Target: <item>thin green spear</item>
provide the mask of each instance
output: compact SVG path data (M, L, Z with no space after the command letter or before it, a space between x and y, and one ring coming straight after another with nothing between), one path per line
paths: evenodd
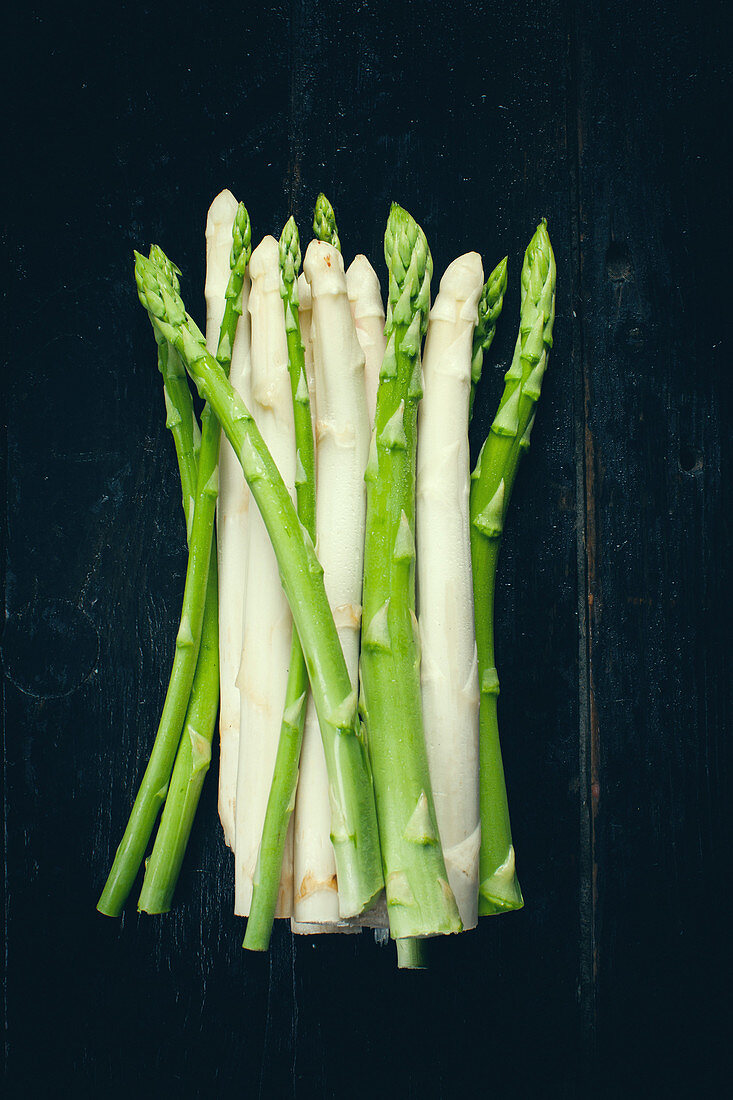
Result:
M122 839L97 907L105 915L118 916L135 880L161 807L165 799L185 720L197 663L202 631L218 485L219 424L210 409L205 408L202 417L201 445L199 452L195 503L189 541L189 553L182 610L171 677L158 729L149 760ZM222 338L219 350L228 364L231 358L231 346L237 319L236 304L241 309L241 289L249 251L249 218L242 206L238 212L240 233L233 238L237 254L227 292L227 307L230 317L229 328ZM150 260L146 261L177 294L177 270L157 246L152 246ZM141 905L148 900L141 895Z
M204 781L211 759L211 746L215 728L219 697L218 600L217 566L212 522L211 555L205 601L205 609L198 660L185 722L157 835L146 869L138 905L139 910L151 913L167 912L170 908ZM230 259L230 278L225 294L225 309L220 329L217 358L228 374L237 324L242 312L242 286L251 249L251 230L247 209L240 203L234 218ZM212 417L206 408L202 420L206 442L206 420ZM219 433L218 422L214 420L217 454Z
M317 239L327 243L341 251L341 247L336 225L335 212L330 202L324 194L320 193L317 199L314 212L313 230Z
M501 313L507 282L507 267L508 257L504 257L491 273L484 285L478 305L478 319L474 330L471 371L471 387L469 405L469 421L472 416L476 388L480 380L483 366L484 354L491 346L495 334L497 321Z
M269 944L276 908L286 836L295 801L308 688L308 672L297 632L294 628L283 717L272 783L263 826L263 831L253 883L253 893L243 946L249 950L265 951ZM295 437L297 450L295 483L298 517L313 542L316 536L315 456L310 404L299 318L297 280L301 262L299 235L295 220L291 217L284 228L280 240L281 293L284 303L289 369L293 401Z
M511 366L505 377L505 388L498 410L472 476L470 503L470 525L480 697L480 797L481 827L479 915L490 915L522 907L523 899L515 871L514 856L498 728L497 703L499 684L494 655L494 597L496 570L505 516L521 455L527 449L549 350L552 346L556 267L544 219L527 247L522 270L520 329Z
M162 271L136 252L135 275L140 299L154 325L175 347L203 398L209 402L237 455L273 545L283 585L304 652L324 746L329 782L334 845L343 917L359 914L373 901L383 884L375 806L366 752L359 728L356 694L351 684L323 582L323 572L309 535L300 522L287 489L248 409L232 388L219 364L207 351L202 333L185 311L184 302Z
M211 753L210 748L218 705L218 608L216 558L213 552L209 568L200 649L185 724L188 736L181 739L171 780L152 854L148 862L143 888L155 871L155 860L159 862L161 846L168 854L167 892L163 883L156 908L145 907L148 912L163 912L169 909ZM177 361L184 382L180 390L166 385L165 392L168 415L166 423L173 434L181 479L184 513L189 534L193 519L197 474L197 455L200 445L200 436L194 414L187 376L174 349L163 340L162 344ZM181 428L192 422L195 427L194 433ZM171 812L175 803L178 812Z

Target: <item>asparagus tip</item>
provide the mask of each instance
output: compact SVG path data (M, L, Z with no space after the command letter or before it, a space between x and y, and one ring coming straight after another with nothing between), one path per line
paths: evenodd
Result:
M320 192L316 201L314 213L313 230L316 238L329 244L341 252L341 248L333 206L323 192Z
M244 203L239 202L234 220L232 234L232 247L230 255L230 267L233 271L238 266L247 267L251 254L251 224L249 215Z

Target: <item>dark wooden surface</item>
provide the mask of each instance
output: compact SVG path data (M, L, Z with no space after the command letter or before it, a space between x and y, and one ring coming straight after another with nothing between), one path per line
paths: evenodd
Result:
M336 1097L714 1095L730 1043L730 896L730 461L731 231L729 79L724 5L553 2L422 4L304 0L270 6L161 4L32 7L11 15L4 76L10 96L3 210L10 275L5 314L6 457L4 690L5 948L4 1000L7 1095ZM172 915L140 919L132 903L119 923L93 909L149 747L167 678L186 560L179 494L149 331L132 286L131 249L159 241L184 269L186 301L202 317L203 227L208 202L225 185L248 203L256 234L277 232L291 211L305 228L318 189L334 199L347 258L361 249L377 264L389 199L402 201L426 227L438 274L459 251L476 247L489 266L508 251L511 288L475 415L475 444L488 427L515 336L521 251L540 216L546 215L558 259L557 337L529 455L516 486L500 569L498 607L505 758L526 909L435 947L428 974L396 973L392 954L366 936L295 942L279 929L268 959L241 952L242 922L231 917L233 872L216 823L214 775L208 780Z

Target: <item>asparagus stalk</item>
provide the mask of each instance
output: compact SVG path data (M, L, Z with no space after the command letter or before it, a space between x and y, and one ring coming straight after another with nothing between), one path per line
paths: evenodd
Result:
M396 939L396 945L398 964L398 969L427 969L427 960L426 943L424 939L416 938Z
M219 584L220 742L218 806L225 841L230 848L234 847L236 786L239 740L240 699L237 681L242 655L242 617L246 572L247 526L249 507L249 492L238 461L227 440L220 440L219 463L219 492L216 517ZM207 349L215 356L219 346L232 264L235 259L232 234L241 233L244 227L237 226L238 204L231 192L225 190L215 198L208 212L206 228L206 277L205 292L207 312L206 331ZM229 373L231 384L247 401L249 392L250 344L248 303L249 295L249 277L246 271L243 279Z
M472 340L484 273L478 253L463 255L451 263L444 274L430 316L424 355L424 394L418 418L417 489L417 557L422 696L425 736L436 815L450 886L454 893L464 929L476 927L477 915L480 834L478 770L479 760L479 700L469 530L470 464L468 438L468 411L471 382Z
M309 395L312 425L315 445L315 422L317 406L317 398L315 386L315 371L313 353L312 330L312 299L311 290L304 273L300 273L297 283L299 324L304 351L304 363ZM315 458L317 472L317 454Z
M156 331L155 336L158 349L158 367L163 379L166 414L166 425L171 432L174 441L182 490L182 502L186 524L187 542L190 538L196 489L197 471L197 458L200 447L200 430L194 411L187 375L176 350ZM176 271L171 271L172 278L177 278Z
M216 553L212 512L210 518L210 562L205 595L204 614L198 659L184 726L158 831L151 855L147 862L138 908L149 913L167 912L170 908L204 781L211 760L211 747L219 700L218 587ZM249 256L250 226L246 208L235 203L233 217L228 226L231 274L224 295L225 305L221 313L217 345L222 366L228 370L234 336L242 307L242 288ZM204 409L199 465L216 459L220 430L209 409ZM196 501L211 491L205 486L198 486ZM165 258L153 252L164 266ZM196 516L187 515L192 526Z
M166 794L183 726L194 677L202 628L211 539L206 543L206 527L203 507L199 518L196 497L189 532L189 554L182 609L173 665L163 710L149 760L125 830L97 907L100 912L109 916L119 916L134 882ZM151 250L151 267L161 265L172 288L177 286L177 269L154 246ZM180 378L174 398L168 385L173 377L175 356L170 352L165 358L168 377L164 374L167 401L175 400L185 404ZM188 474L184 474L184 487L190 480ZM182 423L188 420L187 411L181 418ZM161 344L159 339L159 364L161 364ZM184 488L184 507L188 491ZM198 471L195 493L198 494ZM170 403L167 418L171 419Z
M340 252L341 247L336 224L335 213L330 202L324 194L320 192L315 205L313 227L314 234L317 239L330 245Z
M490 349L496 330L496 324L502 308L507 278L506 274L508 257L504 257L489 276L484 285L478 305L476 326L474 331L471 370L471 382L469 412L469 420L472 416L476 388L480 380L483 366L484 354Z
M253 894L244 942L244 948L261 951L267 949L277 906L278 892L288 829L295 801L308 691L308 672L297 632L292 629L290 662L280 736L253 884ZM300 332L298 302L298 273L301 262L299 236L295 220L291 217L285 227L279 241L280 292L283 299L296 448L296 470L295 485L298 517L311 539L315 540L316 517L314 440L305 363L305 354Z
M235 875L235 914L249 916L269 792L272 784L285 704L292 635L292 617L280 579L277 561L261 514L254 508L250 520L243 645L246 656L240 680L241 724L236 814ZM295 498L296 450L286 331L282 297L278 242L267 235L254 251L251 263L252 288L250 298L252 335L251 412L291 497ZM290 917L292 910L292 828L286 839L281 868L281 881L276 915Z
M415 616L415 471L417 406L422 393L420 345L427 324L432 261L424 233L406 211L395 204L391 210L385 236L385 256L389 272L389 295L386 325L388 341L380 376L373 441L366 473L367 503L361 670L368 743L375 784L391 934L396 939L460 931L461 925L455 900L447 879L435 815L422 722L417 624Z
M219 702L219 674L217 569L215 549L212 545L199 654L184 727L152 852L147 862L138 905L138 910L153 914L169 912L206 775L211 761L211 749Z
M480 694L480 795L482 840L480 854L479 915L489 915L522 907L523 901L516 873L498 727L497 702L499 683L495 665L494 634L494 597L496 569L505 517L520 458L529 445L530 435L552 338L556 273L555 261L544 219L527 247L522 268L520 326L512 363L505 377L505 387L497 413L474 470L470 497L471 539Z
M219 364L206 351L204 337L186 312L182 300L165 276L140 254L136 254L136 278L140 299L159 331L175 345L188 371L205 399L210 402L240 461L256 503L268 529L304 653L323 738L330 783L329 788L342 917L356 914L368 907L383 885L374 799L365 747L358 724L356 702L323 583L323 574L310 539L300 523L288 491L246 405L233 390Z
M365 356L365 381L367 405L370 427L373 427L380 370L386 346L384 331L385 315L378 276L365 255L357 255L346 272L348 294L358 339Z
M364 380L364 356L357 339L348 299L343 261L339 250L323 241L311 241L303 265L312 292L312 325L318 411L316 429L318 463L317 524L317 551L324 570L324 580L354 692L358 691L358 671L366 497L364 479L370 437ZM338 920L339 911L328 799L328 777L315 708L308 702L295 812L295 922L332 924Z

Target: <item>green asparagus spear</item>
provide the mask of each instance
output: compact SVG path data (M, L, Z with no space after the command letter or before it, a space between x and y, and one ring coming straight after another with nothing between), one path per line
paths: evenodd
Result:
M322 735L329 778L334 845L343 917L358 914L370 904L383 885L374 799L366 751L359 728L356 696L351 684L323 583L323 574L311 539L300 522L285 485L248 409L232 388L219 364L206 350L204 336L186 312L182 300L163 272L137 253L135 271L140 299L156 328L173 344L202 396L209 402L237 455L272 542L306 662Z
M294 806L300 754L303 736L308 686L308 673L297 633L294 628L283 718L272 783L265 816L261 843L253 883L253 893L243 946L249 950L264 951L268 947L276 909L287 830ZM295 483L298 515L311 540L315 541L316 514L314 441L303 345L299 321L297 279L301 263L299 235L295 221L291 216L283 231L280 240L281 293L284 303L289 369L293 400L295 436L297 451Z
M332 205L324 194L320 193L317 199L314 213L313 230L316 238L329 244L341 252L341 247L337 229L335 215Z
M469 403L469 421L472 416L476 387L480 379L483 366L484 353L489 350L495 334L497 321L502 309L507 282L507 265L508 257L504 258L491 273L484 285L478 307L478 320L474 330L471 371L471 387Z
M505 516L521 455L527 449L549 350L552 346L556 267L544 219L527 247L522 270L520 329L511 366L505 377L505 388L497 413L473 473L470 499L471 541L480 696L480 799L482 838L480 854L479 914L489 915L522 907L523 901L516 873L498 728L497 705L499 683L495 665L494 640L494 598L496 569Z
M389 272L389 293L386 326L388 341L381 371L371 452L366 474L367 501L361 669L368 744L375 785L391 935L397 939L460 931L461 925L456 904L448 883L435 816L422 721L419 646L415 613L415 477L417 408L422 392L421 342L428 322L432 261L424 233L407 211L393 204L385 233L385 256Z
M206 598L218 484L218 457L220 430L218 422L207 405L203 412L194 509L190 527L189 554L181 617L172 672L156 738L125 832L116 853L112 867L97 907L100 912L112 916L119 915L137 874L162 804L165 799L184 724L198 659ZM236 325L241 308L241 290L250 248L249 217L241 204L236 216L230 279L219 350L228 368ZM148 263L152 269L159 269L165 281L177 295L177 270L159 248L153 245ZM157 903L144 888L140 901L141 906Z
M180 741L167 796L154 846L146 867L138 908L149 913L167 912L170 907L211 756L211 745L215 727L219 696L218 605L217 568L212 518L211 544L212 548L198 661L184 726L184 735ZM225 292L225 309L220 329L217 358L228 374L237 324L242 312L242 287L251 249L251 229L247 209L240 202L233 224L229 282ZM215 443L218 461L219 425L205 408L203 417L205 446L213 448ZM160 254L154 251L153 256L162 262ZM207 419L210 425L208 440L206 432ZM193 517L186 514L189 526Z
M198 660L183 730L157 834L146 868L138 905L138 910L149 914L164 913L170 910L205 778L211 761L211 747L217 719L219 696L218 593L216 553L212 547Z

